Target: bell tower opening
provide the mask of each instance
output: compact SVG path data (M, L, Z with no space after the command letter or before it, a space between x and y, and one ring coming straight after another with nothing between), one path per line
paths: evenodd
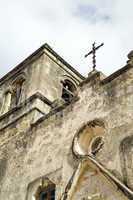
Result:
M76 87L75 86L70 80L66 79L67 80L61 81L63 87L62 90L62 99L64 99L64 101L69 103L69 101L70 103L75 95L76 91Z

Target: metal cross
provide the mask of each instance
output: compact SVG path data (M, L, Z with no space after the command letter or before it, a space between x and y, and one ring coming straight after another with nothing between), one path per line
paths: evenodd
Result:
M88 57L91 53L93 56L92 60L93 59L92 61L93 63L93 72L96 68L96 51L105 44L103 43L100 45L96 47L95 46L96 43L94 42L92 45L92 49L89 53L85 55L85 58Z

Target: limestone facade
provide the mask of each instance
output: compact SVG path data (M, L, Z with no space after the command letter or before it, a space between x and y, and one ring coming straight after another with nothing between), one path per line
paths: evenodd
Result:
M90 72L86 79L81 75L62 58L57 53L53 51L49 45L45 44L38 50L0 80L0 108L1 112L0 121L0 200L54 200L132 200L133 198L133 99L133 57L131 52L129 55L129 60L125 66L108 77L105 77L101 72L95 71ZM55 197L52 197L52 191L55 191Z

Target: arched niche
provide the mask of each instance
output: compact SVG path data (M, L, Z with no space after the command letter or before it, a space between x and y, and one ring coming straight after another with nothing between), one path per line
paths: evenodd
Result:
M9 84L11 85L7 87L3 93L2 98L3 99L2 102L1 110L1 114L4 114L14 107L18 105L21 101L22 97L22 91L24 94L23 88L25 80L26 80L25 75L24 73L20 74Z
M4 114L10 110L11 103L11 99L12 93L10 89L9 89L5 91L3 95L3 99L1 111L1 114Z
M96 119L96 120L91 121L81 127L78 132L75 136L73 142L73 153L75 153L77 155L91 155L95 156L97 153L102 147L104 143L105 126L103 122L100 120Z
M120 158L121 166L123 177L124 182L127 186L133 190L133 135L129 136L125 138L121 141L120 148Z
M20 74L12 83L12 92L11 103L11 107L13 107L17 106L20 102L22 95L22 94L24 83L26 79L25 80L25 75L24 74Z

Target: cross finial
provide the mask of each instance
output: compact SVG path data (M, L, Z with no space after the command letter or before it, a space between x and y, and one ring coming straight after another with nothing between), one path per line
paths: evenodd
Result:
M89 56L91 53L93 56L92 60L93 64L93 72L96 68L96 51L105 44L103 43L100 45L96 47L95 46L96 43L94 42L92 45L92 50L88 53L85 55L85 58Z

